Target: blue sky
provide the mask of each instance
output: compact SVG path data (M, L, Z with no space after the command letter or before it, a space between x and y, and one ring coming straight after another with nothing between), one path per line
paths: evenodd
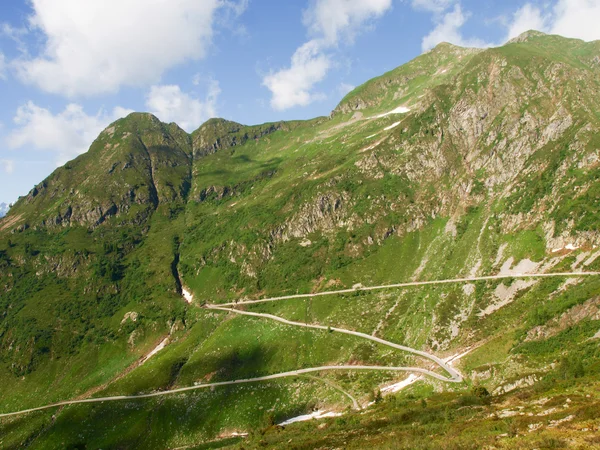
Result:
M587 40L600 39L600 0L403 0L3 0L0 6L0 202L11 202L23 195L60 165L85 151L99 132L111 122L131 111L151 111L164 121L174 121L190 132L210 117L218 116L248 124L291 119L303 119L328 114L348 90L413 58L444 40L461 46L496 46L530 28Z

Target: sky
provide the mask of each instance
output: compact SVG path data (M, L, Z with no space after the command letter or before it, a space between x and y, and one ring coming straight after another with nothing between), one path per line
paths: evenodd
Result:
M295 119L305 119L329 114L345 94L362 83L412 59L441 42L477 47L497 46L530 29L591 41L600 38L600 0L138 0L1 0L0 5L0 202L13 202L57 168L87 150L94 139L109 123L134 111L149 111L165 122L176 122L189 133L213 116L248 124Z

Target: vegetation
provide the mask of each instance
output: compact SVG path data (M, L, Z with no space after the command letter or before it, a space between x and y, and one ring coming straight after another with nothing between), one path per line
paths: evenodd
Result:
M40 183L0 221L0 414L67 399L142 394L201 384L254 377L325 365L357 364L430 367L426 359L334 331L335 327L358 331L455 360L466 381L457 386L424 377L394 395L385 389L407 375L389 372L337 371L144 399L77 405L0 419L0 448L160 448L190 446L248 448L333 447L356 448L547 448L600 446L596 438L600 356L598 348L600 278L567 276L530 280L518 278L520 272L600 271L598 223L599 45L533 34L522 41L483 51L463 49L445 44L403 66L362 85L343 99L331 118L248 126L213 118L191 135L148 114L133 114L107 127L88 151ZM328 327L318 331L200 307L208 303L238 302L237 307ZM509 278L367 291L357 287L421 280L439 280L499 274ZM316 410L334 410L344 414L319 422L277 426L286 419ZM243 299L351 289L348 293L242 305ZM194 295L191 305L181 299L185 289ZM400 105L411 109L407 114L389 113ZM561 92L558 108L547 92ZM148 357L161 342L164 348ZM367 408L353 411L354 402Z

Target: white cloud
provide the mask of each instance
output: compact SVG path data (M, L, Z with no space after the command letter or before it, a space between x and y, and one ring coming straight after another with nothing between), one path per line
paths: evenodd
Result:
M311 7L304 12L304 24L312 35L323 39L326 44L336 46L341 37L351 41L360 30L364 23L381 16L387 12L392 6L392 0L316 0Z
M513 21L508 25L507 40L515 37L528 30L536 30L558 35L590 41L600 39L600 4L600 0L558 0L553 7L547 5L545 10L531 4L527 3L514 14Z
M56 114L30 101L19 107L13 120L16 126L9 135L7 139L8 147L13 149L28 148L52 152L56 155L56 164L60 165L80 154L86 152L93 141L104 128L111 122L131 112L118 106L109 114L102 111L95 115L87 115L81 105L72 103L66 106L62 112Z
M471 16L468 12L464 13L460 4L456 4L452 10L448 12L439 19L434 29L422 39L422 47L423 51L428 50L443 42L448 42L452 44L464 47L487 47L491 45L477 38L464 38L461 32L462 27Z
M321 96L311 92L313 86L324 79L331 65L330 57L322 53L318 42L313 40L306 43L297 50L292 57L291 67L268 75L263 79L263 83L272 93L271 106L277 110L284 110L296 106L306 106Z
M527 3L514 13L513 20L509 25L506 40L507 41L518 36L523 33L530 30L543 30L547 27L545 24L546 20L543 16L541 10L537 7Z
M454 0L412 0L411 4L414 9L420 10L424 10L440 14L444 11L454 3Z
M11 160L4 159L0 160L0 166L5 173L7 174L11 174L14 172L15 164L14 160Z
M337 46L340 41L351 42L354 38L364 27L366 23L381 16L391 8L392 0L315 0L304 14L303 23L308 29L312 39L305 43L296 50L291 59L290 67L269 74L263 77L263 84L272 92L271 105L275 110L282 110L297 106L305 106L324 96L313 91L314 86L325 78L329 70L334 64L332 57L328 52Z
M596 40L600 39L600 0L559 0L553 10L553 17L550 32L554 34L558 34L569 37L582 39L586 41Z
M5 57L3 53L1 51L0 54L0 79L6 79L6 66Z
M13 62L18 74L26 82L34 84L48 92L64 94L69 96L97 94L116 91L123 85L144 85L157 82L164 71L180 63L204 57L211 41L216 14L220 10L238 12L248 3L219 0L112 0L92 1L70 0L30 0L33 11L30 21L32 29L39 31L45 39L44 51L34 58L23 57Z
M216 107L217 99L221 91L217 81L210 81L207 95L204 101L194 98L182 91L178 85L158 85L152 86L146 100L146 105L150 110L154 114L163 121L168 122L175 122L185 130L191 132L208 119L216 116Z

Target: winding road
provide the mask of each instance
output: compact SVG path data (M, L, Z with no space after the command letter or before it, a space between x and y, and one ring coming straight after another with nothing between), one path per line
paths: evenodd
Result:
M243 311L210 304L205 306L205 308L235 313L241 315L264 318L280 322L288 325L335 332L351 335L376 342L392 348L415 354L422 357L429 359L437 364L450 374L450 378L425 369L418 370L418 372L426 374L442 381L458 383L462 382L462 378L461 374L441 359L432 354L401 345L370 335L363 333L340 328L292 321L276 316L264 313L260 313ZM383 367L377 366L380 370L413 371L414 368L400 367ZM331 367L343 368L350 367L362 367L360 366L328 366Z
M461 278L441 280L409 282L385 285L361 287L332 291L326 291L317 293L305 294L297 294L252 300L244 300L219 304L219 306L235 306L271 302L292 299L308 298L357 292L389 289L416 286L420 286L446 284L494 280L559 277L598 276L600 272L562 272L556 273L522 274L523 273Z
M227 307L276 301L299 298L306 298L329 295L405 287L504 279L515 278L534 278L553 277L598 276L600 272L564 272L560 273L499 275L431 281L400 283L388 285L355 288L311 294L301 294L253 300L247 300L230 303L202 305L207 309L272 320L289 325L341 333L365 339L399 350L411 353L433 361L448 373L450 377L419 367L400 367L352 365L322 366L302 369L254 378L236 380L202 384L163 391L127 396L116 396L64 401L14 412L0 414L0 418L18 415L58 407L78 404L117 401L127 401L171 395L201 389L259 382L303 375L317 372L345 370L362 371L379 371L420 373L445 382L460 383L463 379L460 373L445 361L432 354L401 345L367 334L340 328L291 321L278 316L262 313L243 311Z

